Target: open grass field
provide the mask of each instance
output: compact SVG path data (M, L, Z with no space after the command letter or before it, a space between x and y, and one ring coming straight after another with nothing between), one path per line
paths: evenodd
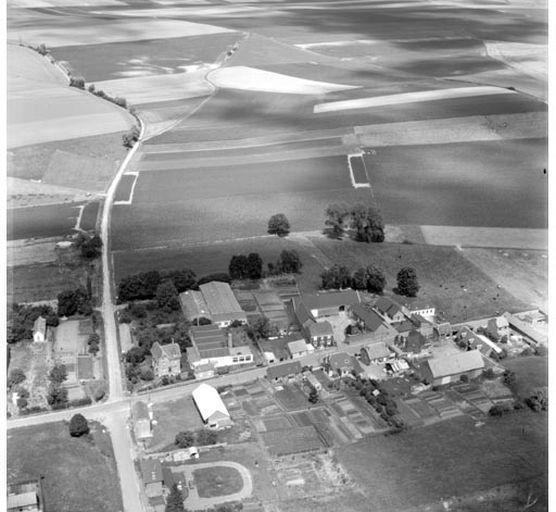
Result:
M101 203L97 201L88 203L88 204L84 206L79 223L79 228L85 230L95 230L96 226Z
M15 483L22 480L37 479L44 475L43 485L45 504L47 508L61 512L74 512L78 510L85 512L113 512L122 508L118 477L110 437L103 427L97 423L90 423L93 442L85 438L70 438L67 424L60 422L12 430L8 433L7 464L8 483Z
M547 139L495 141L421 146L377 148L374 155L365 155L365 160L375 197L387 223L438 225L547 228L547 175L542 172L547 166Z
M486 274L464 257L457 249L450 247L386 243L378 244L363 244L346 240L340 241L311 237L314 244L332 261L341 265L345 265L352 270L371 263L384 270L387 282L385 291L388 295L396 285L396 274L403 266L413 266L416 270L421 288L417 297L435 305L437 313L450 322L462 321L493 315L497 312L526 310L528 305L520 299L497 287L495 282Z
M184 67L201 62L209 63L213 62L224 52L241 38L241 34L233 32L186 37L177 37L162 39L130 41L104 44L96 44L61 47L53 49L52 54L58 60L66 61L72 64L77 74L81 74L87 82L94 82L136 76L156 75L167 73L182 73Z
M84 284L85 280L81 270L77 270L70 272L62 271L57 264L48 263L42 264L23 265L9 268L7 275L7 298L8 302L30 302L52 300L61 292L68 289L72 289Z
M370 437L345 448L336 455L350 475L357 480L369 500L368 507L379 512L403 510L426 504L431 504L449 496L463 496L508 483L518 483L526 480L545 476L547 471L547 416L527 412L489 421L480 428L474 427L474 422L468 417L453 419L391 437ZM546 503L547 495L539 497L541 502Z
M201 468L193 471L195 483L199 496L203 498L208 498L233 494L239 492L243 487L243 479L241 475L234 467L216 466L208 468Z
M7 234L8 240L24 239L29 238L41 238L67 235L72 233L77 221L82 203L70 203L66 204L43 205L34 207L16 208L8 211L8 229Z
M532 357L508 359L503 365L509 370L515 372L517 379L517 392L521 397L528 397L535 388L548 386L548 357L530 356Z

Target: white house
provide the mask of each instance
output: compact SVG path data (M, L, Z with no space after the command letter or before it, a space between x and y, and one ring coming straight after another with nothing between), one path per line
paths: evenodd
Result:
M217 390L213 387L205 383L203 383L196 388L192 393L193 399L204 423L211 428L223 428L232 425L232 421L229 413Z
M45 317L39 316L35 321L33 325L33 342L46 342L46 335L47 327Z

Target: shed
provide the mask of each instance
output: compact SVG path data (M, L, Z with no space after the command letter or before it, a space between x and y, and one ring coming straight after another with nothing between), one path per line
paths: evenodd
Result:
M232 422L228 411L217 390L213 387L205 383L203 383L196 388L192 393L193 399L204 423L213 428L220 428L230 426Z

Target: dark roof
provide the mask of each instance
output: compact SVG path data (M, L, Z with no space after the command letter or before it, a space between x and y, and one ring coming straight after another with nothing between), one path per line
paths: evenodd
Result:
M173 342L169 344L162 345L155 341L151 348L151 353L153 357L158 360L164 356L170 359L181 359L181 352L180 348L178 344Z
M298 298L292 298L292 302L294 313L298 321L301 325L305 325L308 322L314 322L315 320L313 316L308 308L302 300Z
M389 357L391 354L388 348L385 343L381 342L365 346L362 350L365 350L368 356L371 361L384 358Z
M318 336L333 336L333 329L331 324L327 320L322 322L316 322L308 324L307 328L309 331L311 337Z
M246 320L245 314L238 302L229 284L221 282L214 281L200 285L199 288L210 312L215 321L233 319Z
M382 314L389 315L387 316L393 317L396 313L401 312L400 306L390 299L386 297L380 297L373 307Z
M356 304L351 307L351 312L364 322L365 326L368 330L373 332L377 330L380 326L384 325L382 318L376 312L372 310L367 308L360 304Z
M397 332L401 333L408 332L415 329L416 325L416 323L411 321L412 320L403 320L405 321L398 323L400 324L393 324L393 326L396 330Z
M405 340L405 350L408 352L412 352L416 353L420 352L422 348L426 343L426 339L419 331L415 330L410 331Z
M227 340L224 331L220 329L217 325L209 324L210 325L195 326L190 329L191 338L198 351L201 358L221 357L229 355L229 350Z
M81 355L83 354L77 356L77 376L79 380L94 379L93 364L93 358L89 355Z
M299 361L296 361L269 367L267 370L267 378L272 379L285 377L301 373L302 369L301 365Z
M140 464L143 478L143 483L146 484L160 482L163 480L162 473L162 468L161 464L158 460L154 459L143 459Z
M360 297L357 291L351 290L342 290L344 291L323 292L312 294L303 294L301 298L305 305L311 310L332 307L337 307L361 303Z

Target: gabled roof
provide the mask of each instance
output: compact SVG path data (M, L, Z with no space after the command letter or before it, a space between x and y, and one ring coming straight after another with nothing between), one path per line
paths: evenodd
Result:
M308 322L315 322L315 319L309 309L305 304L300 298L291 298L294 313L299 323L303 326Z
M455 375L484 368L484 362L481 353L477 350L471 350L473 351L464 352L448 356L441 357L434 359L430 359L426 362L432 374L433 378L438 378Z
M344 291L322 292L311 294L304 294L300 297L304 303L310 310L334 307L347 306L360 303L361 300L358 292L353 290L342 290Z
M205 422L211 419L213 416L217 417L231 417L217 390L213 387L205 383L203 383L196 388L192 393L193 398L202 418Z
M452 333L452 328L450 323L448 322L444 322L442 323L436 324L435 327L439 335L451 335Z
M378 342L380 343L371 344L364 347L364 349L368 356L371 361L388 357L392 354L384 342Z
M493 323L495 324L497 328L505 328L509 327L509 323L507 319L503 316L498 316L500 317L496 317L489 320L489 326L492 322Z
M210 325L197 326L191 327L190 331L191 339L196 348L201 359L210 358L223 357L228 356L230 352L225 334L217 325L209 324Z
M365 307L361 304L354 304L351 309L352 313L362 320L368 330L374 332L380 327L385 325L383 321L379 314L372 310Z
M141 468L143 479L143 484L162 482L163 479L162 474L162 468L161 464L158 460L154 459L141 459Z
M327 320L322 322L316 322L308 324L307 328L309 331L311 337L320 336L333 336L333 329L331 324Z
M394 317L395 314L401 312L400 306L390 299L386 297L380 297L374 305L374 308L380 313L384 315L388 315L390 317Z
M165 357L171 360L177 359L181 359L181 352L180 348L178 344L173 342L169 344L162 345L158 342L155 342L151 348L151 353L153 357L157 360L162 359L160 358Z
M305 340L301 339L298 340L289 342L288 343L288 348L290 352L293 356L294 353L302 352L306 352L307 350L307 346Z
M231 316L246 319L246 316L235 296L229 284L217 281L213 281L199 286L201 292L209 310L215 321L224 320Z
M514 329L520 332L528 337L535 342L541 344L545 344L548 342L548 338L546 335L539 332L522 320L510 314L507 318L510 326Z
M38 333L42 333L43 337L45 335L46 331L46 320L43 316L39 316L35 321L33 325L33 334Z
M179 294L180 303L185 317L191 321L195 319L203 317L211 319L211 314L201 291L189 290Z
M267 378L272 379L285 377L301 373L302 369L301 365L299 361L296 361L269 367L267 370Z

